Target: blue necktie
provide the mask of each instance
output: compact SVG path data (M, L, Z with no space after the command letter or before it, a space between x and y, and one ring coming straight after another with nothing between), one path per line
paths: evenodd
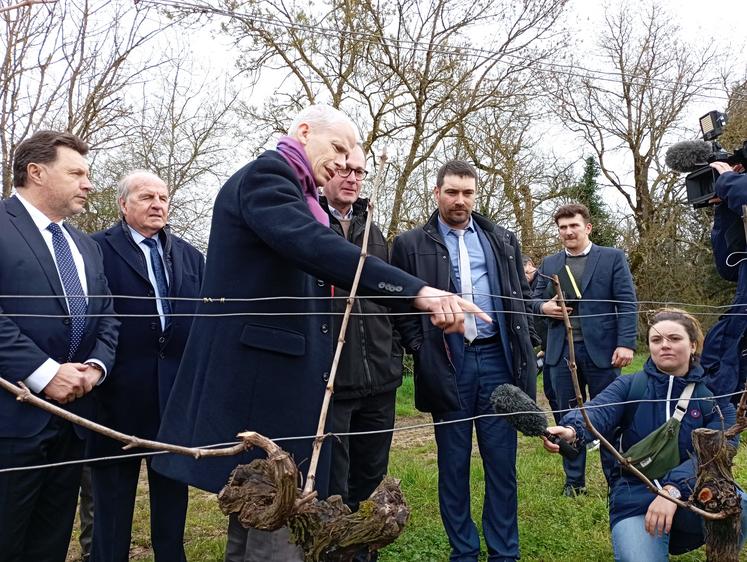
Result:
M68 355L68 361L71 361L79 347L85 329L87 304L76 266L68 242L64 236L61 227L55 223L50 223L47 228L52 234L52 242L55 258L67 300L71 319L71 326Z
M163 263L157 247L157 241L151 238L144 238L142 242L148 246L150 250L150 259L156 282L163 313L165 317L164 325L167 327L171 321L169 317L171 313L169 301L164 297L168 297L168 285Z

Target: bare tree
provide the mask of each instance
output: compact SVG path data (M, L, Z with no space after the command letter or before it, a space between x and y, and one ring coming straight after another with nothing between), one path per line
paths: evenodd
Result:
M376 2L369 0L329 0L313 11L304 5L273 0L226 3L229 19L224 26L242 50L241 66L248 74L260 72L279 82L278 92L268 105L248 107L246 115L258 129L264 127L261 141L283 128L292 113L310 102L326 102L350 112L364 132L364 149L381 143L389 146L389 180L380 201L388 211L388 233L390 237L411 220L406 210L421 208L425 174L419 171L464 120L481 109L513 103L516 96L528 96L536 78L532 71L562 40L555 28L566 1L528 0L522 3L453 0Z
M151 55L135 60L137 52L142 51L155 36L174 22L156 26L149 18L154 12L148 9L133 10L131 4L122 0L60 0L54 4L34 5L0 13L3 56L0 65L0 155L2 159L2 196L9 196L12 186L11 161L16 144L39 128L56 128L71 131L85 139L96 149L117 146L128 134L121 128L122 118L128 115L131 108L125 96L127 89L145 80L145 73L163 62L163 57Z
M582 137L592 149L598 160L602 174L624 199L633 214L636 236L639 241L661 233L655 227L660 220L657 215L668 207L660 204L678 197L681 184L660 162L661 149L666 135L675 128L692 99L704 90L709 67L715 59L709 47L699 51L681 41L670 16L653 2L644 12L634 11L622 3L615 12L607 11L597 49L607 63L603 72L582 72L578 74L555 74L548 86L547 93L554 101L557 114L568 128ZM643 263L642 257L633 252L632 267L635 272ZM626 164L619 165L623 157Z
M117 219L119 212L116 204L115 185L119 178L133 169L146 169L161 177L169 187L170 204L170 222L176 233L203 249L206 245L208 226L214 195L229 171L226 167L227 155L231 154L235 117L233 111L238 93L221 84L210 72L194 71L184 58L179 58L162 67L160 75L141 87L140 95L141 105L122 120L120 126L129 131L128 137L118 148L108 150L98 155L94 163L95 182L98 189L90 203L91 212L80 217L80 226L89 231L107 228ZM197 75L204 76L198 81L191 77Z

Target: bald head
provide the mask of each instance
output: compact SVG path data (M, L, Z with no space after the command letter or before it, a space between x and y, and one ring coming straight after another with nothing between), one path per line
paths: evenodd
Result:
M336 175L337 171L345 168L346 159L356 145L358 136L356 127L344 113L330 106L318 104L310 106L298 114L289 128L288 134L301 143L310 162L315 180L318 186L323 186Z

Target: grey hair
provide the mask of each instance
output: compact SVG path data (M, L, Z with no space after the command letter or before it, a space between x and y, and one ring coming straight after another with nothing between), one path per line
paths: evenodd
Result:
M359 137L359 133L357 128L350 118L343 112L329 105L323 104L313 104L300 111L293 119L288 129L287 134L291 136L295 135L299 126L303 123L314 125L330 126L336 124L346 124L351 126L355 132L356 142Z
M131 188L140 183L138 180L155 180L165 184L164 180L155 174L147 170L141 169L136 169L123 176L119 181L117 187L117 192L118 200L126 199Z

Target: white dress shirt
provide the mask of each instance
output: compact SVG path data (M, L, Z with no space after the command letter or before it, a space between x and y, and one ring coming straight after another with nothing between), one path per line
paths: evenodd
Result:
M161 298L168 297L168 295L160 295L158 288L158 284L152 266L150 255L150 248L141 242L147 238L128 225L131 234L136 244L144 254L147 268L148 277L156 296L156 304L161 323L162 331L166 328L166 318L164 315ZM159 254L163 262L163 248L158 236L151 238L156 241ZM164 271L168 283L170 283L169 274L164 262Z

